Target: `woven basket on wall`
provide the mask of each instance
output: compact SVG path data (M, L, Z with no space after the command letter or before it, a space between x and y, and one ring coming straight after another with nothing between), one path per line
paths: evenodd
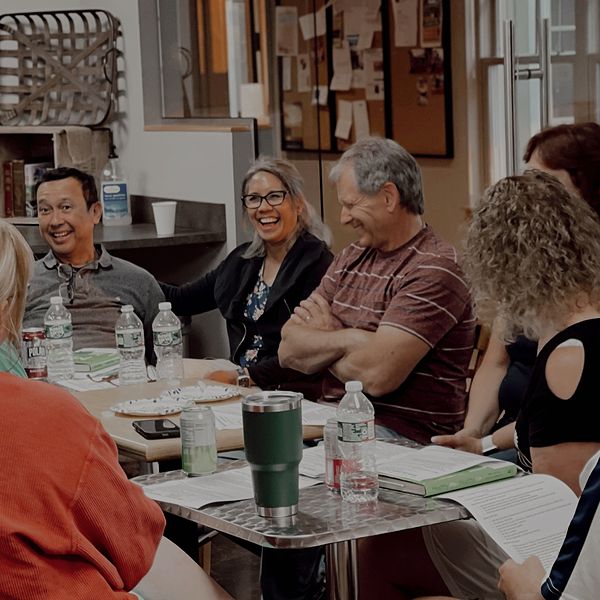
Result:
M116 63L117 55L116 41L119 33L119 21L104 10L74 10L0 15L0 125L22 126L29 125L77 125L96 126L102 124L110 115L115 92L117 69Z

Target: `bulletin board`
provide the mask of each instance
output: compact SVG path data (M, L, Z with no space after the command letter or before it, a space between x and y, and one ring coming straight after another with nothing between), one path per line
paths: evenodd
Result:
M280 86L282 150L340 152L365 135L377 135L393 138L416 156L449 157L453 154L450 52L450 0L338 0L325 4L325 0L282 0L276 8L275 33Z

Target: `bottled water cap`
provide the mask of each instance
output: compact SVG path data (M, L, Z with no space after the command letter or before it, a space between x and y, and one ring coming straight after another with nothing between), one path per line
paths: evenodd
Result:
M172 305L171 304L170 302L160 302L158 306L158 307L160 311L167 310L171 310Z
M122 306L121 307L121 312L124 313L128 313L133 312L133 306L130 304L126 304Z
M362 391L363 387L361 382L359 381L349 381L345 383L345 388L346 392L358 392Z
M50 303L53 305L62 304L63 302L63 298L60 296L53 296L52 298L51 296Z

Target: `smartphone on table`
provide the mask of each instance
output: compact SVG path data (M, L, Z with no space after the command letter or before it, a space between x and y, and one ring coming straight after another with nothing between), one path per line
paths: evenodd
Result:
M180 437L180 430L177 424L168 419L153 419L151 420L137 420L132 423L135 430L146 439L151 439L174 438Z

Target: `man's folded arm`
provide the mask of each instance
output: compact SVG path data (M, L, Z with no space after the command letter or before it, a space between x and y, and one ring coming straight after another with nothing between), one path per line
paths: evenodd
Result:
M363 332L363 343L357 344L350 348L330 368L331 372L342 382L354 379L360 380L366 392L375 397L381 396L396 390L404 381L430 349L429 345L416 336L396 327L382 325L374 332Z
M346 329L324 330L297 323L292 319L286 323L282 330L282 338L279 348L279 359L281 366L295 369L306 374L312 374L326 369L347 353L363 344L368 333L357 329Z

